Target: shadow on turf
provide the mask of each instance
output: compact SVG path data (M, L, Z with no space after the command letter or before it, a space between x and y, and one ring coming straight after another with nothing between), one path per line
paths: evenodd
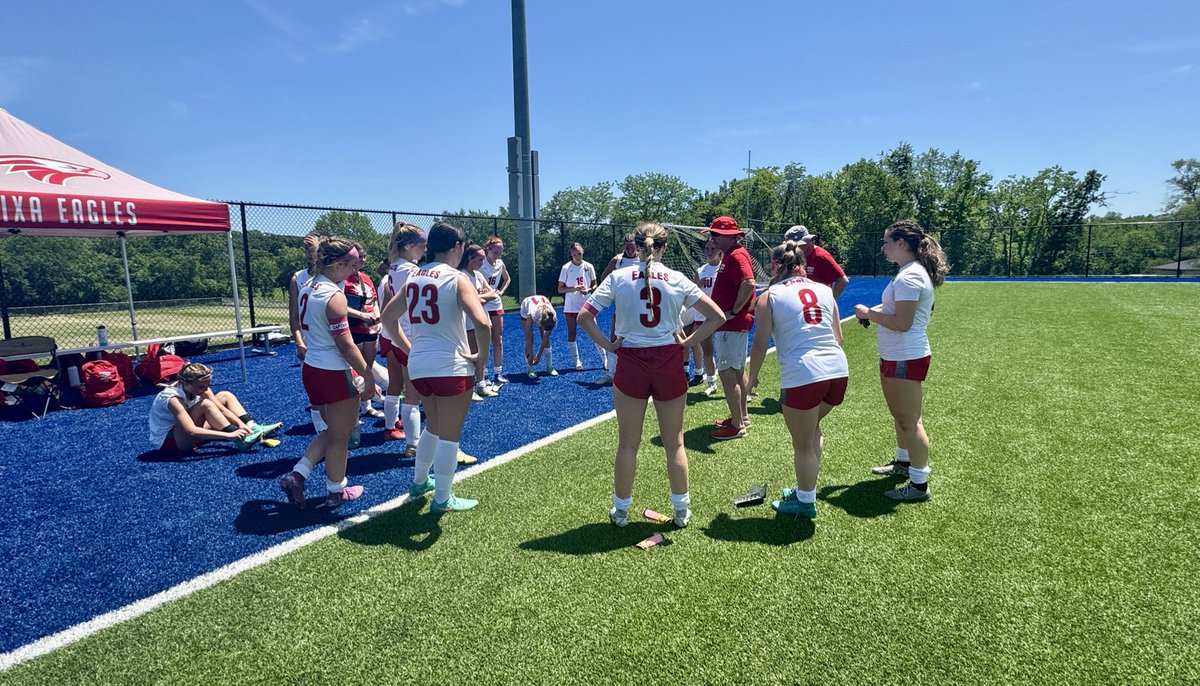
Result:
M607 521L591 523L553 535L524 542L519 545L520 549L541 552L549 552L580 556L604 553L630 547L656 533L669 533L676 530L675 526L658 524L650 522L631 522L625 528L617 528Z
M780 516L767 508L765 516L743 517L735 518L726 513L721 513L707 526L702 529L703 533L713 539L731 542L754 543L781 546L805 541L813 536L815 529L813 521L788 515Z
M854 484L825 486L817 491L818 498L826 504L841 509L851 516L863 518L871 518L894 513L900 503L883 496L884 491L894 488L904 480L897 477L888 478L868 479Z
M402 452L375 452L367 454L357 455L352 453L347 463L347 476L352 477L373 474L400 468L412 468L415 463L415 459L402 457ZM294 456L274 460L249 464L238 467L235 472L239 477L246 478L268 479L281 477L291 471L297 460Z
M211 449L203 449L187 453L181 453L175 452L165 453L157 449L149 450L138 455L135 459L140 462L153 463L170 463L185 464L225 458L239 454L234 448L215 446Z
M429 514L422 516L419 513L426 504L426 498L417 498L409 500L395 510L384 514L364 523L339 532L339 537L351 542L363 545L392 545L409 551L421 551L430 548L441 536L440 516Z
M303 528L334 523L354 514L350 512L344 513L324 507L325 495L306 498L306 507L302 510L282 500L252 500L244 503L233 523L238 532L245 534L268 536Z

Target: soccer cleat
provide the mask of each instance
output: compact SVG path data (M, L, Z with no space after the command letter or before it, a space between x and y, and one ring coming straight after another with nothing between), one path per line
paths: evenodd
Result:
M598 378L595 382L596 385L601 386L610 385L613 381L613 377L608 374L604 374Z
M338 507L344 503L358 499L363 493L365 489L362 485L346 486L341 492L329 493L325 502L326 508L334 508Z
M430 475L423 483L413 483L410 487L408 491L409 496L413 498L422 497L435 489L435 479L433 475Z
M477 458L466 453L460 450L457 455L457 463L460 465L472 465L478 462Z
M374 406L368 405L367 409L361 414L374 418L380 418L384 417L383 411L376 408Z
M527 373L527 377L530 379L537 379L537 373L530 369Z
M259 424L258 426L261 432L263 438L269 438L276 435L283 425L282 421L277 423L267 424Z
M263 437L261 426L256 425L249 434L234 441L234 448L242 452L248 452L252 450L255 444L257 444Z
M473 402L480 402L484 400L483 396L479 395L478 391L473 391L472 394L472 398L471 398Z
M682 509L675 509L674 512L673 523L679 528L686 528L689 524L692 513L692 511L686 507Z
M909 468L909 463L894 460L884 465L872 467L870 470L873 474L881 475L896 476L904 478L908 478Z
M304 491L305 485L305 478L297 472L293 471L281 477L279 484L281 489L285 494L288 501L301 509L305 508L306 502Z
M716 392L717 388L715 384L708 384L703 392L705 396L709 396L709 397L713 396Z
M734 499L733 503L735 507L741 508L759 505L765 502L765 498L768 488L768 484L764 483L763 484L754 486L749 489L747 493Z
M744 427L740 428L730 425L726 425L718 428L710 434L712 437L719 440L726 440L746 437L748 434Z
M509 383L509 381L504 375L497 374L494 378L496 385L500 385Z
M898 488L885 491L884 495L890 499L902 502L921 502L929 500L931 496L927 486L925 490L917 489L911 481Z
M699 385L704 379L702 375L696 374L691 377L688 382L688 385L691 386Z
M547 371L548 376L555 377L559 375L559 374L556 369L550 368Z
M415 458L417 451L417 444L410 444L406 446L404 453L404 457L411 458Z
M815 503L803 503L795 499L793 495L792 499L776 500L771 503L772 509L781 514L789 514L808 519L813 519L817 516Z
M433 501L430 506L430 512L443 513L456 512L470 510L478 505L478 501L464 498L459 498L451 494L448 500L444 502Z
M492 386L486 384L476 385L476 392L485 398L490 397L494 397L499 394Z
M406 437L403 431L398 429L388 429L383 432L385 441L400 440L404 440Z
M620 528L627 526L628 522L628 510L624 509L619 509L614 507L610 509L609 515L611 523Z
M714 424L719 427L727 426L731 426L732 422L731 418L726 418L718 421ZM743 427L748 429L751 425L749 416L743 417Z

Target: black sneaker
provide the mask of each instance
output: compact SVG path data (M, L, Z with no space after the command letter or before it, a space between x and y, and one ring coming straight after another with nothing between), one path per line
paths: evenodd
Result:
M880 475L894 476L904 478L909 477L909 469L910 463L894 460L884 465L872 467L870 470L873 474Z

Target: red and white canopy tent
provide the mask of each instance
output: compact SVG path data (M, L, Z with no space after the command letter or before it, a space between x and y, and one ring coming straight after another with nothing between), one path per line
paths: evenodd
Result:
M0 109L0 236L55 236L114 237L120 240L133 337L137 341L137 329L125 242L127 236L174 234L226 233L236 325L245 379L245 359L236 271L228 208L227 204L196 199L164 189L127 174L69 146Z

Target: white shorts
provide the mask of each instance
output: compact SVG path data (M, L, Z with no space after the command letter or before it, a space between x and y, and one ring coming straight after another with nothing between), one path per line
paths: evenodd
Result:
M727 369L744 369L746 362L749 332L717 331L712 336L712 342L715 365L718 372Z

